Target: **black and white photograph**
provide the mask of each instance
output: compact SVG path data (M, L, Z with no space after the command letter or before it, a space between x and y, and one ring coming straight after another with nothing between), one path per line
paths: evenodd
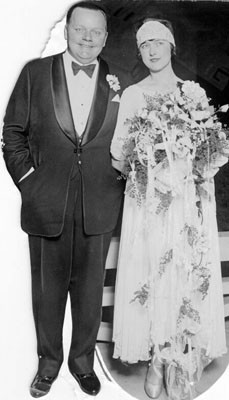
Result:
M1 90L0 103L1 137L0 177L1 193L0 239L1 247L0 308L1 321L0 336L0 393L3 400L28 400L34 398L53 400L117 400L194 400L226 399L229 394L229 102L229 1L207 0L25 0L10 2L3 0L1 4Z

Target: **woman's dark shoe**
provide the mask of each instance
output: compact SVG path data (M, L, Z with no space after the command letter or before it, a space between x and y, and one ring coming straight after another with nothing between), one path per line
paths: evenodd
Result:
M38 374L37 374L34 379L30 387L30 392L31 396L35 398L39 398L47 394L50 390L52 385L56 378L57 377L42 376Z
M101 387L100 382L94 371L93 372L85 374L78 374L71 372L74 378L75 378L79 385L81 389L82 390L89 395L97 395L99 392Z

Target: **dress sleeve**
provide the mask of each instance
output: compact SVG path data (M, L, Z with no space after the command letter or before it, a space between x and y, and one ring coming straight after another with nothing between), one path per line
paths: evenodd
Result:
M124 90L121 98L116 127L111 145L111 154L113 159L119 161L125 161L125 156L123 152L123 147L125 139L128 135L128 127L126 123L125 123L128 118L132 117L137 109L135 102L136 97L136 93L133 86L131 86Z

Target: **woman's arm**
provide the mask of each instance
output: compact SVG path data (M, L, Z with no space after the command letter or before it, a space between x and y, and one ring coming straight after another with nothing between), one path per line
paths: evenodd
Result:
M112 164L114 168L124 173L127 161L123 147L125 143L125 140L128 136L128 126L126 122L128 118L131 118L134 114L136 108L134 98L135 100L136 92L133 96L133 85L124 90L121 98L116 127L115 130L112 142L111 143L111 148Z

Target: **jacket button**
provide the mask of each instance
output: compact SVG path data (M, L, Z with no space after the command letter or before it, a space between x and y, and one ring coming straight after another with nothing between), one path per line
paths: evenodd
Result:
M81 161L79 159L78 164L81 164Z

